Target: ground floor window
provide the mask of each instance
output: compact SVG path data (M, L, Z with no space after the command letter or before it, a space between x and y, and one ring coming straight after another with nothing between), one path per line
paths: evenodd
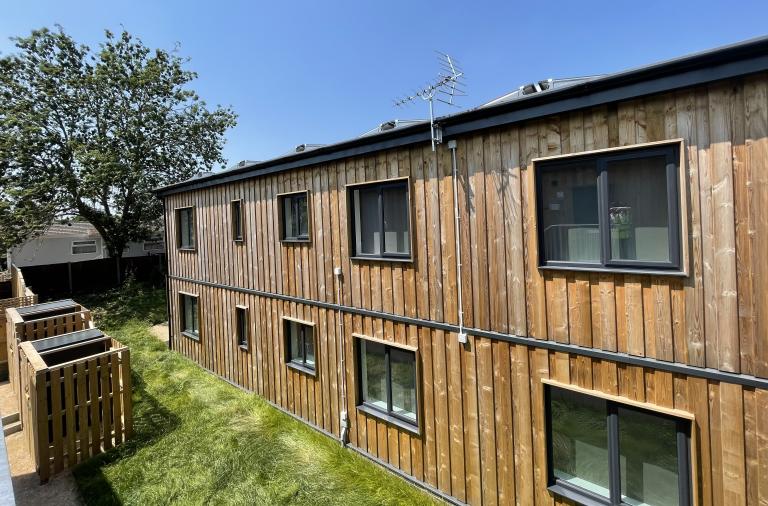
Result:
M284 319L286 354L286 362L290 367L315 375L316 363L314 333L313 325L286 318Z
M573 500L590 504L621 505L690 505L690 421L664 414L552 386L546 386L548 445L548 468L550 489Z
M181 293L180 296L181 329L183 334L195 339L199 339L199 320L198 297L193 295Z
M359 405L368 410L414 426L418 425L417 379L416 356L415 351L388 345L381 342L358 338L357 347L358 351L357 364L359 395Z
M248 327L248 316L247 314L248 308L244 306L237 306L235 309L235 326L237 343L241 348L248 349L248 338L249 334Z

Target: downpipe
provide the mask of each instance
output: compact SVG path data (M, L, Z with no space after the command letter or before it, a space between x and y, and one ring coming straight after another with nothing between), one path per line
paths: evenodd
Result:
M346 446L348 439L349 423L347 409L346 375L345 356L345 349L344 344L345 340L344 323L343 315L341 310L342 300L341 295L343 276L341 267L334 267L334 273L337 288L336 301L339 307L337 311L337 316L339 328L339 355L340 379L341 406L340 415L340 434L339 439L342 446Z
M456 259L457 281L458 331L458 342L462 344L467 344L467 335L464 329L462 283L462 262L460 240L460 220L458 196L458 174L456 153L457 145L457 140L450 140L447 145L451 152L451 159L453 179L453 193L455 236L455 251Z

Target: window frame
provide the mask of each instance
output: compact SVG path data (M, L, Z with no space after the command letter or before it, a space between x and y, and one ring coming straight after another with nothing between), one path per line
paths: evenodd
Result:
M178 251L189 251L191 252L196 251L197 241L197 224L195 206L185 206L185 207L174 208L175 217L176 239L176 246ZM181 213L189 210L192 222L191 231L192 229L193 236L191 244L186 246L182 244Z
M230 214L232 239L236 243L244 243L245 237L245 229L243 207L243 199L235 199L230 202ZM236 223L235 218L235 211L236 207L239 217L239 223ZM238 224L240 231L237 230Z
M414 262L413 225L413 216L411 198L411 185L409 176L368 181L357 183L350 183L345 186L347 202L348 241L351 260L383 261L390 262ZM357 252L356 236L354 191L368 187L378 187L378 205L380 240L379 254L369 254ZM409 245L409 253L388 253L385 251L383 189L404 186L406 193L406 204Z
M566 498L590 506L620 506L629 504L621 501L621 485L618 408L635 411L674 421L676 425L676 437L678 468L678 484L679 504L689 506L696 503L694 480L695 476L695 417L690 413L658 406L543 378L541 382L543 387L545 418L545 431L547 486L549 491ZM595 493L558 479L554 474L551 399L551 392L553 388L569 391L603 400L606 404L606 419L608 434L608 452L609 488L610 498L606 498Z
M96 239L88 239L84 240L71 240L71 255L77 255L98 254L98 245ZM77 247L87 246L91 246L91 245L95 248L94 251L80 252L75 252L74 249L77 245Z
M188 293L190 292L179 291L179 328L181 335L198 342L201 340L201 321L200 298L198 294ZM196 303L197 322L198 324L197 332L191 332L186 330L186 305L185 298L187 297L195 299Z
M279 237L281 242L287 245L295 243L299 244L312 242L312 209L309 190L296 191L278 194ZM285 232L285 200L290 199L295 203L295 198L304 195L307 208L307 236L287 236ZM293 202L290 209L294 213L298 212Z
M534 173L535 201L538 266L539 270L559 270L683 276L688 276L687 226L688 218L685 194L686 187L685 166L685 151L682 139L668 140L533 159L531 163ZM610 186L608 164L617 161L651 157L661 155L666 157L667 202L669 262L611 259L611 245L609 208L608 204ZM557 171L583 160L592 160L595 166L600 242L600 262L592 263L551 260L546 260L543 227L543 218L542 173Z
M242 305L236 305L234 309L234 317L235 339L237 346L244 351L248 351L251 342L250 335L250 325L249 310L248 306ZM241 336L241 328L239 318L239 314L242 314L244 319L244 328L245 334Z
M284 357L285 363L288 367L316 378L319 358L318 341L315 323L287 316L282 316L283 324L283 329ZM302 330L301 334L302 362L297 362L291 359L290 334L290 327L292 323L300 325ZM308 327L312 330L312 336L313 348L315 356L315 366L307 365L306 360L306 337L304 329Z
M387 341L356 333L351 333L354 341L355 377L356 389L356 410L379 419L417 436L422 434L422 400L421 369L418 348L394 342ZM414 357L415 370L416 418L415 422L411 419L395 413L392 409L392 393L391 378L390 353L393 348L413 353ZM367 403L364 398L362 375L362 348L361 343L365 341L385 346L386 390L387 403L388 407L386 411L374 405Z

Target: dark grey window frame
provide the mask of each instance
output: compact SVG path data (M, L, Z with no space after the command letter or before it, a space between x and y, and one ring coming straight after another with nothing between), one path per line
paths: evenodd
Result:
M232 223L231 225L233 241L239 243L244 242L244 228L243 202L241 198L236 200L232 200L230 204L230 212Z
M349 247L352 260L373 260L409 262L413 261L413 251L410 191L410 181L408 177L388 180L360 183L354 183L347 185ZM406 194L406 207L409 242L409 253L385 253L383 190L396 187L404 187ZM355 221L355 215L354 190L375 188L378 190L378 211L379 221L378 226L380 234L379 254L369 254L357 252Z
M634 148L623 150L610 150L597 153L564 157L549 161L541 160L535 162L536 184L537 230L543 231L543 204L542 173L566 170L576 164L582 165L586 161L594 161L597 184L598 214L601 248L601 263L572 262L547 260L544 237L543 233L538 233L539 268L559 268L581 270L593 270L611 272L629 272L680 273L683 269L681 208L679 176L680 172L680 146L676 143ZM610 186L608 164L612 162L651 157L663 155L666 159L667 202L668 220L669 262L659 262L636 260L611 260L611 252L609 205L609 190Z
M416 435L420 435L420 419L421 399L419 389L419 377L418 356L416 351L392 345L376 340L369 340L355 335L356 381L356 387L357 399L356 406L358 410L370 415L381 419ZM390 353L392 349L412 353L414 357L416 400L416 421L399 415L392 410L392 395ZM383 345L385 349L385 363L387 410L366 402L363 390L362 371L362 365L364 358L361 344L364 340Z
M199 296L183 292L179 292L180 326L181 334L195 341L200 341L200 329L201 317ZM195 302L195 311L197 314L197 327L196 332L187 330L186 313L186 298L193 299Z
M175 209L176 240L177 249L183 251L196 251L197 237L195 207L193 206L188 206ZM183 244L183 237L181 227L181 214L184 212L189 212L191 225L190 230L192 235L190 244Z
M680 506L688 506L692 505L691 458L691 420L678 417L596 396L605 401L608 432L608 444L609 460L606 464L609 469L609 499L556 478L553 469L551 390L559 387L544 384L547 464L547 479L548 489L552 492L587 506L616 506L628 504L621 501L621 483L619 441L619 424L618 409L632 410L675 421L677 431L678 478L679 502Z
M246 352L249 348L250 339L249 314L249 310L247 306L237 305L235 308L235 325L237 345ZM242 316L242 322L241 319L241 314Z
M282 194L278 195L279 213L280 219L279 223L280 229L280 240L284 243L311 243L311 225L312 221L309 190ZM296 220L291 220L295 223L297 228L294 234L288 235L285 229L286 218L285 213L285 200L291 200L291 213L294 217L302 215L299 211L299 206L302 200L306 206L307 234L299 234L300 226Z
M283 322L285 353L285 362L287 366L291 368L314 377L316 376L318 359L318 351L316 335L316 330L313 325L296 319L284 317ZM296 324L299 328L301 333L300 337L302 361L300 362L296 361L291 358L291 337L290 332L291 324ZM311 338L315 357L315 365L310 365L306 363L306 331L307 327L312 332Z

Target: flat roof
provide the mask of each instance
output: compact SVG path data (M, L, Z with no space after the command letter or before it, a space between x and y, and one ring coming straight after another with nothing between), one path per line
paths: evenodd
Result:
M437 118L436 122L442 130L444 140L462 134L598 105L660 93L768 70L768 36L765 36L595 78L576 85L544 91L494 105L479 106L469 110ZM290 154L269 160L251 163L243 166L159 188L155 192L161 197L303 167L376 152L388 149L431 141L430 124L424 123L331 144L306 152Z
M20 316L25 317L32 316L36 314L71 308L74 310L79 305L71 299L64 299L56 301L37 304L17 308L17 312Z
M38 353L59 348L73 344L89 341L103 337L104 333L97 328L93 328L41 339L33 341L30 341L35 349Z

